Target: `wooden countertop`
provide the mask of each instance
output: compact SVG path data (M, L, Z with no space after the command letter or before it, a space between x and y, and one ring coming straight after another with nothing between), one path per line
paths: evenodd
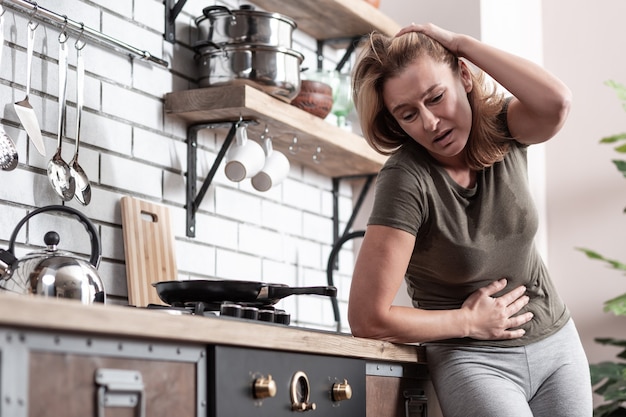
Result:
M86 334L111 337L149 339L170 342L174 341L197 344L216 344L242 346L298 352L361 358L373 361L419 363L425 363L425 355L423 347L399 344L353 337L349 335L310 330L289 326L251 323L236 319L211 318L188 315L171 315L161 311L114 305L83 305L74 300L53 299L7 294L2 293L0 297L0 326L23 329Z

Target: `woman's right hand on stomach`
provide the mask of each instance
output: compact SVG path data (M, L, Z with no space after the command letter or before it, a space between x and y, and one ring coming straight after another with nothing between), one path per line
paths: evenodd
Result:
M517 315L523 307L529 303L529 297L525 294L526 288L521 286L514 289L497 297L493 296L505 288L507 283L507 279L500 279L472 293L462 305L461 310L465 312L468 327L467 332L467 337L482 340L499 340L519 338L525 334L524 330L519 327L533 319L533 314L529 312Z

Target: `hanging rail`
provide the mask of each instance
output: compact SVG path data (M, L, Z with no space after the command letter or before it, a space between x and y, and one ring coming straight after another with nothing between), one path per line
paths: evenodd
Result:
M42 7L35 2L31 2L26 0L1 0L0 5L12 10L25 14L29 14L30 17L46 22L72 32L78 36L83 36L83 39L90 40L99 45L111 48L118 52L124 53L128 53L132 56L137 56L143 60L151 62L167 68L169 64L168 62L159 58L155 57L147 51L138 49L121 41L88 27L81 23Z

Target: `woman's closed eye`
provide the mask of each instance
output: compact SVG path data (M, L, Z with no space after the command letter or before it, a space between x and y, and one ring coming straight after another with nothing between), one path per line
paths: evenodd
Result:
M434 104L439 102L444 99L444 94L443 92L431 98L430 102Z
M412 110L408 111L406 111L401 114L401 120L404 122L408 122L412 120L416 117L417 113L416 111Z

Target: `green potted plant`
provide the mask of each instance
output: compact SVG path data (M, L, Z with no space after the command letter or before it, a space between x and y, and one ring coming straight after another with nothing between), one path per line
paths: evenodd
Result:
M614 338L595 338L597 343L619 347L621 351L617 354L617 361L606 361L590 365L591 378L595 393L603 397L604 403L594 408L594 417L626 417L626 339ZM604 311L620 316L626 316L626 293L604 302ZM605 262L609 267L626 273L626 264L613 259L609 259L594 251L584 248L576 248L586 254L589 258ZM619 153L626 153L626 132L603 138L600 143L614 145L614 150ZM606 81L607 85L614 89L622 103L622 107L626 110L626 87L613 81ZM618 170L626 178L626 160L616 159L612 161Z

